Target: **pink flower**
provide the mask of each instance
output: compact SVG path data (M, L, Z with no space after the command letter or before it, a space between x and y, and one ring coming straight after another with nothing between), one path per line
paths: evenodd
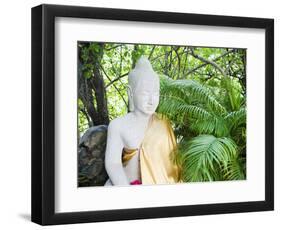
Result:
M141 183L141 181L139 180L135 180L131 182L130 181L130 185L140 185Z

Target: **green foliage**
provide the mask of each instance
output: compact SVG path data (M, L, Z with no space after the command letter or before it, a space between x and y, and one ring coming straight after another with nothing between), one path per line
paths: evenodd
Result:
M202 181L207 181L220 180L227 179L228 173L228 167L232 168L230 163L236 158L237 154L237 147L234 141L230 138L225 137L219 138L212 135L198 135L190 140L185 142L181 145L180 152L182 156L182 161L185 166L183 173L183 178L187 181L193 182Z
M177 130L181 130L185 129L185 132L179 132L177 135L179 142L180 149L179 156L182 160L183 170L183 177L185 181L228 180L241 179L245 179L245 162L242 155L246 147L246 110L240 99L240 92L235 88L235 84L229 79L227 84L222 84L216 95L207 84L203 85L193 80L172 80L163 75L161 78L161 100L157 111L164 114L175 124ZM227 92L228 99L220 100L220 96L223 92ZM231 92L230 89L236 89Z

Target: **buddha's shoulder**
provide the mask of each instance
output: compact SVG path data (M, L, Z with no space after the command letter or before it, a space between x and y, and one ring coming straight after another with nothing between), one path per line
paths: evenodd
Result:
M153 118L155 122L154 123L161 127L166 128L171 126L169 119L166 117L164 115L155 113Z
M118 117L110 121L108 129L109 128L111 130L116 130L114 129L120 130L120 128L124 127L124 124L125 126L127 119L128 121L128 114L125 114L125 115Z

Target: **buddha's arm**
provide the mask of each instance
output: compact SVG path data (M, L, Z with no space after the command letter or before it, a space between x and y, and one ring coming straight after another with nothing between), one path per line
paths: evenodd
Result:
M113 185L130 185L128 181L127 177L123 168L122 161L122 151L123 147L122 140L120 134L120 129L114 120L112 121L111 121L108 127L107 142L105 157L105 167L111 181L112 181Z

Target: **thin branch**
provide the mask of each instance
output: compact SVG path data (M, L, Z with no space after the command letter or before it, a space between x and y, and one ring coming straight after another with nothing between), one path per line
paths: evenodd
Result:
M155 44L150 52L148 59L150 60L151 57L153 53L156 46L155 47Z
M113 80L108 84L104 87L106 88L109 87L111 85L115 82L128 75L130 73L128 72L124 74L119 76Z
M86 118L88 123L88 127L91 127L91 122L85 109L84 109L80 107L79 106L79 110L83 113Z
M114 85L113 86L117 92L118 92L126 106L128 107L128 105L126 101L121 93L118 88ZM107 74L102 66L101 67L101 68L105 75L108 79L108 80L112 82L110 78Z
M166 55L166 53L162 54L161 54L157 56L150 60L152 62L161 57ZM171 52L170 50L169 52Z
M206 59L201 56L200 56L197 54L195 54L193 49L191 49L191 55L197 59L208 64L210 64L219 70L223 76L227 76L226 75L224 71L218 64L211 60Z
M180 55L178 53L178 48L176 49L173 47L174 50L178 59L178 73L177 80L179 78L180 74L180 68L181 62Z
M104 48L104 50L108 51L112 49L118 48L119 47L123 45L118 45L110 48Z
M210 63L206 63L202 64L196 67L188 72L187 73L186 75L188 75L194 72L200 68L201 68L209 64ZM226 52L220 56L212 60L212 62L214 62L231 53L234 52L234 49L229 50L228 52Z
M119 76L121 74L122 70L122 65L123 57L122 59L123 54L122 56L122 50L123 46L121 46L120 59L121 59L119 69Z
M187 58L188 60L188 51L187 47L184 47L183 52L184 53L187 55L184 55L184 59L185 57L184 62L182 73L182 76L184 76L186 68L186 66L188 71L188 65L187 60L188 62Z

